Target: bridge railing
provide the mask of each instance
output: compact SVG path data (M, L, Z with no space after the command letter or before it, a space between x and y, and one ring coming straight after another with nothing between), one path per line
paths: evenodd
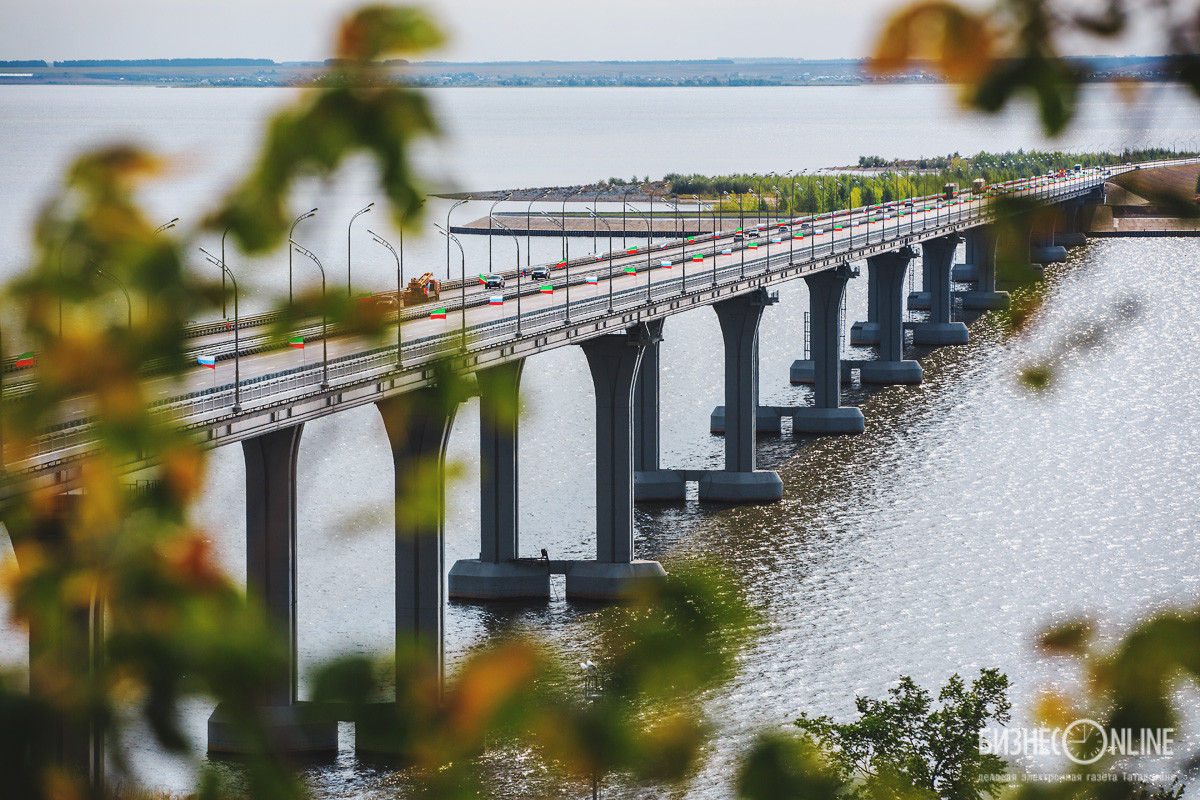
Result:
M763 244L764 255L716 268L715 282L719 284L773 271L776 265L802 264L805 260L852 254L862 249L925 234L947 226L975 223L991 218L993 198L964 198L934 218L894 222L897 218L867 224L863 230L834 231L835 221L829 224L819 245L813 240L817 226L812 227L803 242L773 237L769 248ZM607 290L582 300L572 299L569 309L557 306L498 319L467 325L465 333L469 346L483 346L551 330L568 320L576 322L634 310L643 304L713 287L714 273L709 266L688 270L689 262L672 264L681 270L679 276L612 291L611 298ZM241 381L238 393L243 407L268 398L274 402L314 392L325 379L322 362L315 363ZM233 415L234 384L226 384L159 401L153 406L172 419L196 424ZM328 381L358 383L376 374L388 374L396 368L396 347L391 345L328 360ZM463 327L449 328L442 333L405 340L401 352L405 369L457 351L464 334ZM64 424L38 438L36 451L41 456L87 445L91 420L86 419ZM1054 186L1046 191L1046 200L1089 192L1104 181L1105 176L1092 176L1090 180ZM573 264L575 271L594 272L603 262ZM702 246L695 253L704 253L705 263L714 255ZM1027 194L1041 193L1041 188L1020 190ZM636 278L644 275L644 265L639 263ZM651 257L651 267L660 269ZM572 281L572 287L586 285ZM795 236L789 225L788 236Z

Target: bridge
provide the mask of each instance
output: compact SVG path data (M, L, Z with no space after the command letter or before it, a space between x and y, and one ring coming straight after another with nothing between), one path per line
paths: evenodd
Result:
M965 344L969 330L951 315L956 295L965 310L1002 308L1009 298L996 284L996 224L1005 196L1063 208L1064 229L1029 250L1029 260L1044 262L1066 257L1059 243L1078 243L1082 208L1098 201L1106 178L1121 171L1174 162L1080 171L1015 182L952 198L928 198L789 219L644 245L552 265L551 279L535 281L514 270L500 291L473 283L463 255L460 279L444 294L434 315L429 307L397 310L396 343L368 347L356 338L306 331L327 353L302 367L287 366L286 352L230 351L227 334L205 328L202 345L222 364L235 363L239 380L211 388L207 369L186 376L185 388L155 402L163 414L213 447L241 443L246 463L247 583L291 637L288 668L263 689L269 706L277 710L280 743L296 752L336 749L336 723L303 721L296 716L296 460L304 423L370 403L380 410L392 452L398 497L417 470L430 477L439 512L426 520L396 514L396 641L442 643L444 595L466 600L548 599L551 574L564 574L568 598L616 598L630 579L665 575L659 563L634 559L634 502L682 499L688 482L697 482L701 501L769 504L783 497L779 476L756 467L756 433L780 428L784 416L800 434L853 434L865 430L862 412L840 403L841 384L855 368L864 384L914 384L923 378L919 363L903 358L905 276L920 247L922 287L907 298L910 307L928 310L928 320L909 325L915 345ZM596 556L594 560L558 561L519 558L517 398L525 359L568 345L584 350L596 396ZM714 410L712 428L724 434L725 464L720 470L666 470L659 467L659 348L667 318L703 307L716 311L724 342L724 406ZM446 374L474 375L480 400L481 521L479 558L455 563L447 574L443 556L445 451L460 396L446 396ZM799 278L807 282L809 298L808 356L793 364L791 380L814 386L811 406L759 407L757 330L763 313L777 298L770 288ZM65 493L79 490L79 463L97 448L85 410L42 434L26 460L7 465L4 496L39 488ZM841 360L843 299L855 262L867 261L868 309L851 331L852 342L877 344L877 359L851 363ZM209 723L210 752L236 752L241 746L219 708ZM953 264L958 243L966 239L966 263ZM954 281L975 283L970 291L953 292ZM136 461L123 466L132 472L152 465Z

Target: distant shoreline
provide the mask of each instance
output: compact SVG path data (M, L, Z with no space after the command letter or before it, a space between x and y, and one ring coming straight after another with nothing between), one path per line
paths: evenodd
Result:
M386 62L375 67L372 78L382 83L394 82L418 88L478 88L501 87L540 88L597 88L614 87L679 88L889 85L946 83L929 67L916 66L902 74L879 77L868 74L867 60L720 59L692 61ZM332 62L275 62L265 59L165 59L129 60L54 61L0 61L0 85L148 85L174 87L213 87L264 86L301 88L318 86ZM1091 83L1133 79L1145 82L1169 82L1176 79L1159 57L1111 57L1095 59L1072 59Z

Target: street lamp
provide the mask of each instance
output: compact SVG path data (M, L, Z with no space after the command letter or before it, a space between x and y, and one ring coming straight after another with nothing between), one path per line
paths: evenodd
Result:
M319 209L315 207L296 218L289 229L288 240L292 243L294 230L298 223L306 219L313 217ZM294 303L293 282L293 258L292 247L289 243L289 248L288 252L289 258L289 304Z
M767 239L766 252L766 261L767 269L769 272L770 266L770 237L768 233ZM752 188L748 188L749 192L754 195L759 202L760 206L766 207L767 205L759 193Z
M370 211L375 204L372 202L362 209L356 212L352 217L348 226L347 237L347 297L351 297L351 230L354 220L360 216Z
M526 225L527 244L526 255L527 269L530 265L531 247L531 227L530 223L531 213L531 209L534 202L550 193L552 191L548 189L535 197L527 204Z
M648 243L646 248L647 262L647 266L646 270L647 276L647 303L651 302L651 248ZM649 231L650 222L644 214L630 205L629 210L637 214L646 223Z
M639 188L635 186L628 189L622 193L622 246L623 250L627 248L627 245L625 229L626 225L625 208L627 204L628 195L633 191Z
M226 274L222 270L222 318L227 320L227 312L225 288ZM223 232L221 239L221 255L220 259L222 264L225 264L225 239L232 226L227 226ZM61 329L60 334L61 337Z
M516 248L516 275L517 285L516 289L517 307L517 336L521 336L521 283L520 285L521 272L519 264L520 259L519 240L515 231L497 220L496 224L511 235L513 236L513 241Z
M219 267L222 271L223 277L227 275L233 286L234 298L234 314L235 378L235 395L232 410L236 414L241 411L240 394L240 356L239 335L238 288L236 280L232 272L222 260L218 260L211 254L200 248L209 262Z
M403 305L402 294L403 283L402 276L403 231L401 227L400 234L400 254L398 254L391 244L378 234L368 228L367 231L375 242L386 248L393 256L396 262L397 276L396 306L397 310L397 367L402 367L402 309Z
M740 258L740 277L745 278L745 273L744 268L745 248L744 243L745 235L743 217L742 199L740 193L737 197L737 201L739 208L739 229L741 230L743 238L743 246L739 248ZM730 192L726 191L722 193L722 197L729 196L732 200L733 196Z
M460 240L450 232L448 228L443 228L435 223L435 227L444 235L447 237L448 242L453 241L460 251L461 267L461 310L462 314L461 333L461 345L464 351L466 350L466 313L467 309L465 295L465 252L462 247Z
M447 213L446 224L444 231L447 236L446 258L447 264L447 280L450 281L450 240L449 236L450 224L450 217L452 212L459 206L468 202L472 199L469 195L467 198L458 201L451 206ZM464 281L465 279L465 264L464 266Z
M610 225L596 213L594 209L588 209L589 214L593 216L594 220L597 220L605 225L608 232L609 241L608 258L608 288L609 302L608 311L613 313L613 266L612 262L613 252L613 239Z
M130 296L124 285L116 277L97 266L96 273L114 283L123 293L127 302L127 328L132 329L132 310Z
M326 274L323 266L315 254L300 245L289 238L290 245L311 260L320 271L322 279L322 347L323 351L322 362L322 378L321 389L325 390L329 388L328 376L327 329L326 282Z
M176 226L179 221L179 218L175 218L157 227L154 232L156 234L161 233Z
M564 260L563 264L566 271L565 283L566 301L565 321L569 323L570 301L570 272L569 259L564 256ZM565 219L561 222L548 214L544 212L539 212L548 220L561 228L563 234L564 250L566 247Z
M495 209L498 204L507 200L512 197L513 192L509 192L508 194L493 203L489 211L489 215L488 252L489 257L488 266L489 273L493 272L492 263L492 229L493 217ZM519 261L518 263L518 271L519 269Z

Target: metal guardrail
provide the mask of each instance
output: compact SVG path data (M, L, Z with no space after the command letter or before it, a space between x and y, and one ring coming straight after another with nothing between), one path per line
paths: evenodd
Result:
M945 218L922 219L919 226L900 222L894 227L881 220L878 229L854 233L852 225L843 240L837 236L835 216L823 234L831 238L814 246L814 227L809 230L806 244L797 248L788 224L790 247L781 239L770 239L763 257L716 268L687 274L687 260L671 265L681 268L680 276L618 290L588 299L573 301L569 308L558 306L457 328L446 332L404 341L401 356L405 370L423 366L440 356L456 352L465 337L472 348L489 347L501 341L541 334L561 326L626 313L651 302L755 276L772 274L776 265L797 266L839 256L852 258L855 253L889 243L901 244L930 235L941 235L970 223L968 227L992 219L991 195L956 200L944 206L937 200L936 210L945 210ZM277 401L308 393L324 381L324 370L320 362L241 381L239 388L242 407L267 398ZM202 425L210 415L227 416L233 404L233 383L158 401L152 407L176 421ZM329 383L354 384L398 369L395 345L329 359L327 367ZM92 420L85 419L61 424L39 436L36 445L37 455L46 456L88 444ZM1043 195L1046 184L1025 185L1003 193L1024 194L1055 202L1092 191L1112 175L1134 170L1130 168L1117 168L1072 185L1055 186ZM572 260L570 267L600 267L607 258L599 262L592 259ZM1200 158L1141 164L1141 169L1165 164L1196 163ZM704 259L715 257L719 232L708 238L714 245ZM572 279L569 285L583 284L590 269ZM427 307L404 317L421 318L429 311ZM740 251L749 250L750 242L743 241ZM776 244L782 252L768 252ZM926 206L921 211L933 211L936 207ZM705 250L702 245L691 257ZM651 260L651 269L660 268Z

